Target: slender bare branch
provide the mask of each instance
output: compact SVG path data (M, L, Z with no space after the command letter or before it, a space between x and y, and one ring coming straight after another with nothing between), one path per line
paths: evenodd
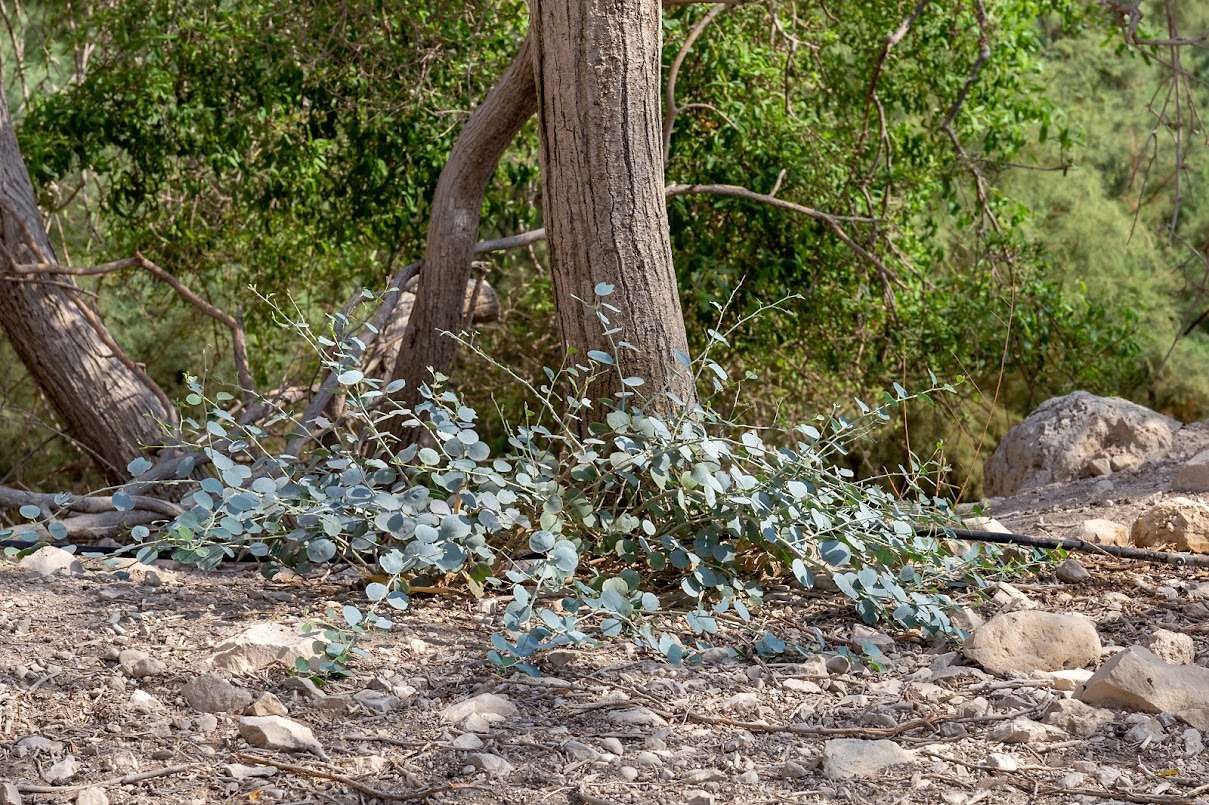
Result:
M690 30L669 69L665 92L665 118L663 128L663 157L665 166L669 159L671 140L676 118L680 110L676 105L675 90L679 73L691 48L707 27L720 13L728 8L726 3L717 3Z

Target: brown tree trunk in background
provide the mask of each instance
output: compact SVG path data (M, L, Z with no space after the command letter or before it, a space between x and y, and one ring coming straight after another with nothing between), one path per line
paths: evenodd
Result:
M478 236L478 227L486 189L500 159L525 122L537 111L530 43L527 38L519 55L460 131L435 190L415 302L392 375L407 380L407 386L395 398L412 406L420 401L419 385L431 379L430 368L447 374L456 352L457 343L441 331L457 333L464 327L464 292L470 275Z
M689 403L696 400L693 378L675 358L676 351L687 353L687 338L672 260L664 188L661 111L661 0L530 0L530 18L539 105L544 218L557 313L564 343L582 355L591 349L611 351L600 322L576 298L592 302L597 283L610 283L616 289L606 300L621 310L607 313L613 326L623 328L613 338L634 344L640 351L619 350L622 374L643 378L640 394L659 394L652 402L655 409L666 413L679 408L659 392L668 390ZM607 373L587 391L593 402L623 389L617 373Z
M73 290L36 281L45 279L73 286L71 276L22 275L35 281L15 281L10 259L22 264L56 261L53 249L43 226L30 179L20 153L6 99L0 91L0 241L6 249L0 252L0 325L37 386L51 404L70 435L84 447L110 481L126 480L126 464L141 452L141 445L162 443L165 436L152 417L165 421L172 415L162 402L163 394L146 376L119 357L98 319L95 327L77 304Z

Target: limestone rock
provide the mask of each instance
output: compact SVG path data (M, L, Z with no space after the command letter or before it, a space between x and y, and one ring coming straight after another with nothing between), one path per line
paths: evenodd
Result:
M23 805L23 799L19 790L15 784L8 782L0 783L0 805Z
M1004 743L1034 743L1061 739L1066 737L1065 732L1049 724L1043 724L1024 717L1019 717L1008 721L999 723L993 728L988 737L992 740Z
M47 577L58 574L69 575L78 575L84 572L78 559L72 554L60 548L48 545L21 559L17 564L21 569L35 573L43 577Z
M1126 525L1105 519L1097 518L1084 521L1070 529L1063 535L1063 539L1069 539L1092 543L1120 546L1125 547L1133 544L1130 538L1130 529Z
M1072 557L1067 557L1055 570L1055 574L1060 581L1069 584L1078 584L1090 578L1090 573L1086 570L1082 564Z
M1192 663L1195 658L1195 645L1191 636L1186 634L1178 633L1163 629L1158 629L1146 638L1142 645L1160 659L1171 664L1184 665ZM1209 699L1209 691L1205 694Z
M265 692L253 702L247 712L249 715L258 716L268 716L272 715L281 716L288 716L288 710L276 695L270 692Z
M1043 719L1044 723L1058 728L1068 733L1081 737L1089 737L1103 731L1113 719L1113 713L1108 710L1091 706L1077 699L1059 699L1051 706Z
M1209 669L1194 665L1176 665L1165 662L1141 646L1131 646L1108 659L1076 695L1086 703L1125 708L1151 713L1168 712L1195 729L1209 729Z
M76 796L76 805L109 805L109 800L103 789L95 787L82 789Z
M445 708L442 712L443 721L458 723L472 715L486 716L493 715L502 720L517 715L518 711L517 707L505 697L487 692L453 704Z
M610 722L631 726L660 727L667 726L667 721L661 716L645 707L637 707L628 709L611 711L605 716Z
M515 768L506 759L498 755L487 753L472 754L467 760L470 765L493 776L505 776L511 773Z
M62 760L54 764L42 772L43 779L48 783L54 785L65 783L75 777L80 772L80 766L73 756L69 754Z
M1209 505L1186 497L1175 497L1160 502L1141 513L1135 521L1131 530L1131 539L1138 547L1201 553L1209 553Z
M293 669L296 658L312 659L322 651L322 645L316 651L316 638L299 634L295 628L272 622L267 622L254 625L219 645L215 653L205 663L206 669L238 674L249 673L279 663Z
M127 649L120 652L118 658L119 667L130 678L144 678L159 675L166 671L166 665L159 660L150 656L145 652L135 649Z
M1209 449L1196 455L1183 464L1177 472L1172 484L1172 489L1180 491L1193 492L1209 492Z
M293 752L309 752L327 761L327 755L309 727L290 719L279 716L243 716L239 723L239 734L253 747Z
M189 705L200 712L211 713L237 712L242 711L252 703L252 695L247 691L232 684L216 673L210 672L196 677L182 687L181 693Z
M999 614L974 631L967 640L963 649L964 655L992 673L1001 675L1011 670L1030 671L1052 671L1084 667L1096 662L1100 659L1101 643L1094 624L1081 616L1029 610Z
M1100 459L1119 467L1134 466L1166 455L1181 424L1175 420L1120 398L1095 396L1083 390L1044 401L1021 423L1009 431L984 467L985 489L989 496L1010 496L1022 491L1056 483L1091 477L1101 465L1092 463Z
M839 780L875 776L885 769L895 766L912 763L915 758L914 753L889 740L869 740L840 738L828 740L823 748L822 765L824 776L833 780Z

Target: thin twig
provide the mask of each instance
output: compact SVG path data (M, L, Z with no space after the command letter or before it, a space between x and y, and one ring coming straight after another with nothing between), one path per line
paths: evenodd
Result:
M486 787L476 784L446 782L425 788L402 792L391 792L380 790L343 775L302 766L284 763L263 756L247 753L238 753L236 758L257 764L273 766L278 769L318 779L324 779L339 783L369 796L388 801L406 801L426 799L438 793L458 790L473 789L482 790Z

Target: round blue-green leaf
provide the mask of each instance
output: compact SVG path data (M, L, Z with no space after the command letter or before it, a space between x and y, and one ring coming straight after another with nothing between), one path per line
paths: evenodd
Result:
M144 457L137 457L127 464L127 470L132 477L138 476L149 470L152 466L152 462Z
M832 566L838 567L847 565L851 558L851 551L849 547L842 542L835 540L827 540L820 543L819 548L820 557L828 564Z
M365 587L365 592L369 600L376 602L381 600L387 596L389 592L389 588L384 584L377 582L372 582Z
M357 369L349 369L340 373L337 378L338 382L344 385L351 385L359 382L364 379L364 373Z
M307 544L307 553L308 557L312 562L319 563L323 563L332 559L336 555L337 547L333 541L321 538L322 539L313 540Z
M59 540L64 539L68 536L68 529L63 523L56 521L48 523L47 527L48 531L52 537Z
M119 490L112 495L112 501L116 510L121 511L131 511L134 507L134 503L130 496L125 491Z
M589 358L597 362L608 365L614 365L614 358L608 353L598 350L590 350L587 354Z
M151 534L147 526L139 525L133 528L130 535L136 540L140 541L146 539Z
M21 516L27 519L37 519L41 514L41 510L37 505L27 504L20 507L19 512Z
M358 625L363 619L363 615L357 607L350 605L344 605L342 609L343 616L346 623L350 627Z
M553 534L544 530L540 530L533 533L529 539L529 549L535 553L543 554L548 552L554 547L556 540Z
M594 289L595 296L603 297L608 296L614 292L615 286L609 283L601 282L596 285Z

